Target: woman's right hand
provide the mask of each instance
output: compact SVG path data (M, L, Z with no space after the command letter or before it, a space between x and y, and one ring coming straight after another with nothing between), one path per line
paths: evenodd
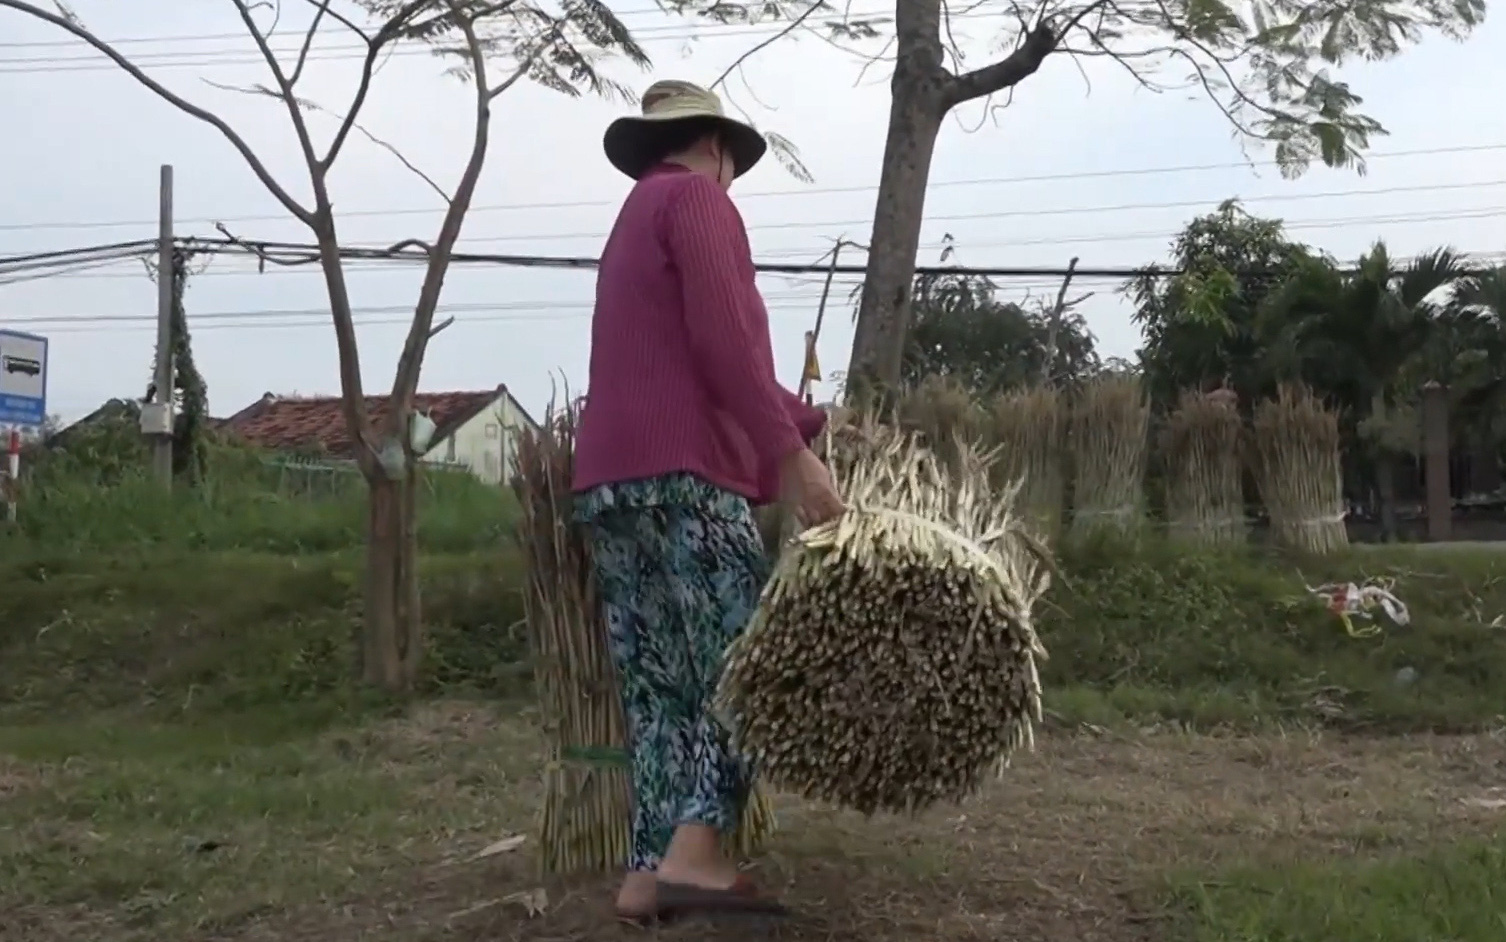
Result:
M809 448L803 448L793 453L782 462L780 470L781 499L795 514L802 526L813 527L837 518L847 509L837 491L829 470Z

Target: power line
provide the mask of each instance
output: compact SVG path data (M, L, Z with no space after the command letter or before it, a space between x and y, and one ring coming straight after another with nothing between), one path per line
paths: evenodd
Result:
M1092 207L1034 210L1011 210L927 215L922 224L984 221L1072 214L1090 214L1140 208L1160 208L1153 204L1141 204L1140 207L1129 206L1097 208ZM487 245L555 240L586 240L605 241L607 234L602 232L574 232L570 233L515 233L507 235L461 238L460 245ZM807 220L747 225L748 232L783 231L810 229L845 229L872 225L871 217L842 220ZM1486 217L1506 212L1506 206L1485 209L1479 208L1441 212L1432 211L1413 214L1420 221ZM1040 240L998 242L994 245L1028 245L1080 241L1100 241L1099 236L1079 239L1046 237ZM1163 204L1167 208L1208 206L1207 200ZM1323 218L1307 222L1300 220L1284 225L1289 229L1302 225L1323 223ZM1180 234L1180 227L1175 230L1161 230L1150 237ZM1341 225L1366 220L1367 216L1343 218ZM1139 239L1140 235L1103 237L1102 241L1121 239ZM1474 184L1455 187L1440 184L1439 189L1471 189ZM1506 180L1489 182L1489 186L1506 185ZM1393 214L1382 218L1406 220ZM1409 188L1397 188L1398 193Z
M221 37L223 41L237 42L232 48L175 50L165 51L123 52L132 63L144 68L241 65L264 66L267 62L248 34ZM785 24L771 24L667 23L662 25L638 27L630 30L636 42L644 42L741 36L754 38L782 33ZM78 55L15 56L0 58L0 69L7 71L55 72L115 69L120 68L89 45L76 41L68 45ZM363 61L368 51L364 43L322 43L311 46L307 61ZM387 46L382 58L396 57L432 56L442 47L417 41ZM300 37L290 45L272 44L272 53L281 60L297 57L301 52L302 41Z
M511 311L531 312L543 310L590 310L594 303L587 301L563 301L559 299L521 300L494 302L461 302L442 304L437 310L444 313ZM6 324L88 323L93 324L155 321L155 315L103 314L73 314L12 317L5 317ZM281 317L320 316L327 319L330 315L327 307L196 312L188 314L192 321L203 321L248 318L256 319ZM414 304L392 305L362 306L352 309L366 314L412 314ZM762 295L766 301L779 302L814 300L815 296L770 293Z
M1506 216L1506 204L1458 211L1391 214L1370 214L1283 221L1284 230L1295 231L1404 223L1429 223L1491 219ZM967 248L1009 248L1157 240L1174 238L1184 230L1180 229L1109 233L1086 236L1057 236L1032 239L994 240L967 243ZM461 251L451 258L456 264L487 263L527 267L594 268L595 259L579 256L501 255ZM348 261L428 263L423 252L389 253L384 247L368 246L349 249ZM523 241L533 242L567 238L601 238L593 234L518 234L509 236L462 239L461 245L485 245ZM824 273L825 267L793 266L773 261L760 262L758 270L770 273ZM1035 273L1052 277L1062 276L1066 269L1048 268L1022 269L1003 267L977 270L1002 275ZM925 222L983 220L1015 215L1011 212L929 217ZM288 247L296 254L312 251L312 247L303 243L243 241L249 245ZM765 260L810 253L805 248L762 253ZM125 254L135 256L151 246L150 241L120 244L137 247ZM192 240L202 246L235 245L229 240ZM1121 267L1101 269L1107 277L1116 277L1132 269ZM862 274L864 266L844 266L838 274ZM67 250L56 250L67 263L80 261ZM6 260L0 258L0 276L8 272ZM1093 278L1091 270L1081 269L1076 274ZM925 247L936 248L942 243L928 243Z
M212 316L222 318L211 323L199 323L209 315L188 314L188 319L193 331L216 329L262 329L328 327L331 323L330 313L308 308L305 312L271 312L291 319L277 320L258 311L217 312ZM469 307L462 305L439 305L435 315L451 315L458 311L479 315L456 317L455 324L574 321L589 318L594 306L586 301L573 305L558 305L552 313L507 312L491 313L492 306L480 304ZM5 319L5 323L26 323L50 333L97 332L103 324L113 331L152 331L156 329L153 315L61 316L42 318ZM410 306L402 309L407 316L372 319L363 316L375 312L388 312L392 308L352 308L354 326L407 325L412 323L412 310ZM809 314L819 299L814 295L804 299L805 304L785 303L768 305L770 314L794 313Z
M250 35L243 30L234 32L127 37L112 39L99 38L114 47L152 44L166 44L223 41L247 41ZM0 50L11 49L79 47L83 44L78 39L59 39L50 40L14 40L0 42ZM658 6L650 6L613 12L618 20L624 22L641 18L673 18L673 14ZM849 7L844 10L844 18L851 20L892 19L892 9L881 6L869 11L855 10ZM986 11L960 11L951 14L951 18L976 19L996 19L1005 17L1006 13ZM713 19L705 18L695 19L682 15L685 25L724 25ZM283 31L285 35L301 38L306 34L306 26ZM818 24L829 18L822 18L811 22Z
M260 51L246 46L251 37L246 32L197 36L201 42L239 42L239 48L160 51L121 49L128 44L155 42L149 39L103 40L143 68L263 67L266 63ZM0 74L19 74L108 71L120 68L77 39L40 42L0 43L0 49L63 48L84 54L27 56L0 58ZM789 22L727 23L704 19L629 28L634 41L642 44L739 36L751 39L775 37L788 31ZM363 43L312 45L306 61L356 61L365 59L368 49ZM382 57L434 56L437 46L411 42L405 45L389 45ZM983 11L954 12L952 20L1005 20L1005 11ZM273 53L281 59L300 55L303 33L299 29L295 46L284 47L274 38ZM830 40L820 29L824 21L811 21L805 33L792 33L792 39L811 38ZM871 16L856 16L849 10L846 19L892 19L892 13L877 11ZM663 10L644 10L641 14L670 18ZM155 41L186 41L192 37L173 37ZM840 52L850 52L841 46L827 42Z
M0 276L74 266L103 260L118 261L130 257L144 258L153 247L151 239L4 257L0 257ZM318 246L304 243L214 239L181 239L178 244L194 254L249 258L279 266L309 265L318 261ZM450 258L453 265L487 265L526 268L593 270L599 262L593 257L510 255L457 252ZM1004 278L1060 278L1066 273L1065 267L989 267L946 265L919 265L915 273ZM420 250L403 250L366 246L345 246L340 250L344 262L376 261L391 264L427 264L427 256ZM829 271L845 276L865 276L866 265L831 266L820 263L784 263L763 261L754 263L758 273L781 275L822 275ZM1144 275L1163 276L1177 274L1176 268L1153 266L1076 268L1075 275L1085 278L1127 279ZM1495 209L1490 214L1506 214L1506 209Z
M133 64L145 70L249 68L266 67L266 60L255 50L238 49L226 52L196 51L192 52L152 53L129 57ZM0 59L0 74L53 74L121 71L118 65L96 53L92 55ZM753 39L777 35L779 30L750 27L727 30L667 31L646 36L635 35L635 40L642 45L673 41L740 35ZM366 58L365 46L315 47L305 59L309 62L360 62ZM388 48L382 59L432 57L437 53L433 47L411 45ZM273 50L284 58L298 56L298 49ZM652 27L634 33L651 32Z
M1282 222L1285 230L1327 229L1352 226L1475 220L1506 216L1506 205L1455 211L1328 217ZM1077 237L1065 236L973 242L966 243L968 248L1052 246L1170 239L1180 235L1184 227L1173 229L1112 233ZM456 252L454 260L462 265L473 261L494 262L501 257L510 260L496 263L540 267L594 267L595 260L580 256L495 255L473 252ZM462 246L477 246L524 242L535 243L552 239L580 238L605 239L597 234L558 234L541 233L461 239ZM770 261L760 262L759 270L770 272L825 272L821 266L792 266ZM925 223L968 220L979 221L996 218L997 213L932 216ZM1049 268L1018 269L1003 267L989 270L1001 274L1032 272L1057 276L1064 274L1065 269ZM811 254L809 248L762 252L763 259ZM363 249L366 258L395 258L377 246ZM863 266L841 266L838 273L862 273ZM828 223L832 228L865 224L864 219L844 223ZM244 240L259 245L301 245L297 243L264 243L254 240ZM421 253L402 253L406 256L426 261ZM1104 271L1123 272L1131 269L1115 268ZM1079 274L1087 275L1089 270L1079 269Z
M1006 185L1201 172L1278 165L1274 160L1090 171L1086 170L1046 174L931 181L927 189ZM1467 188L1472 185L1502 185L1506 179L1470 184L1439 184L1340 191L1317 194L1268 194L1245 198L1241 202L1287 199L1301 199L1423 191L1432 189ZM24 231L155 227L157 220L144 219L14 223L0 225L0 231ZM536 210L611 207L619 203L614 200L587 200L473 205L468 214ZM737 194L738 202L759 199L849 193L876 193L876 184L832 187L808 187ZM1367 155L1367 160L1386 159L1506 150L1506 142L1500 143L1382 152ZM180 225L206 225L288 221L287 213L213 217L178 220ZM340 219L434 215L444 211L439 207L341 211ZM1203 205L1210 202L1221 202L1223 198L1174 204L1138 204L1144 208L1174 208L1179 205ZM1059 213L1106 211L1102 206L1054 210ZM1038 215L1032 211L1020 211L1017 215ZM843 225L839 223L823 223L819 225Z

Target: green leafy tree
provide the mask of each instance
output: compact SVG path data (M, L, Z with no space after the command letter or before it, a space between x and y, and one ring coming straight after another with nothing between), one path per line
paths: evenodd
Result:
M1092 335L1082 317L1070 308L1062 313L1050 370L1045 369L1050 344L1050 310L1043 307L1028 308L998 299L996 286L985 277L945 273L918 276L914 290L915 323L907 338L901 377L908 386L930 375L951 377L982 396L1039 381L1044 376L1057 383L1072 384L1096 372L1101 366Z
M1326 258L1310 258L1265 298L1256 332L1270 373L1276 380L1300 380L1331 397L1359 422L1379 405L1391 404L1409 391L1404 381L1408 362L1430 347L1452 302L1449 291L1468 275L1465 259L1447 247L1433 250L1400 265L1379 241L1352 269L1344 270Z
M1257 336L1257 318L1266 297L1313 257L1309 249L1286 238L1281 221L1252 216L1232 200L1221 204L1216 212L1194 219L1171 244L1170 266L1181 273L1169 277L1147 269L1130 282L1126 289L1135 306L1134 320L1145 338L1139 357L1148 387L1156 404L1168 407L1184 389L1232 388L1247 401L1271 388L1261 338Z
M1399 265L1379 241L1351 270L1343 270L1327 259L1309 258L1265 300L1257 330L1271 375L1280 380L1301 380L1341 406L1354 457L1369 458L1381 503L1383 527L1388 537L1395 537L1395 466L1398 453L1416 448L1418 394L1423 382L1437 379L1407 367L1426 360L1428 352L1441 350L1440 341L1456 344L1459 334L1447 330L1453 290L1468 273L1463 257L1443 247Z
M1447 328L1428 351L1432 374L1449 388L1451 396L1451 425L1466 434L1482 455L1498 455L1506 438L1506 265L1473 274L1461 282L1453 303L1442 315Z
M1051 0L974 4L966 12L1012 25L989 46L1006 52L982 66L969 62L958 40L968 25L940 0L895 0L892 37L884 37L893 62L891 109L870 245L870 270L861 301L849 373L854 383L890 384L898 378L911 314L911 293L929 173L937 137L946 115L965 103L1021 94L1030 77L1053 59L1104 58L1117 62L1133 80L1154 91L1189 88L1203 93L1243 139L1270 145L1284 174L1298 176L1315 161L1331 166L1363 166L1363 153L1383 127L1360 109L1361 97L1329 71L1348 62L1389 59L1430 32L1457 39L1468 35L1485 15L1485 0L1369 0L1359 3L1324 0L1256 0L1252 4L1213 0ZM855 35L883 35L885 23L843 24Z

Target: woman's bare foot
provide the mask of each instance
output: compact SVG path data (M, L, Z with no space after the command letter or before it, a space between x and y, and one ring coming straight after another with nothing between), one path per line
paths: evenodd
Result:
M664 859L661 863L656 875L659 882L717 890L729 889L737 882L739 872L735 864L723 855L718 834L715 829L700 824L685 824L677 829Z
M656 888L657 884L656 875L652 870L629 871L625 876L616 899L616 909L619 915L632 919L649 918L655 914L657 909Z

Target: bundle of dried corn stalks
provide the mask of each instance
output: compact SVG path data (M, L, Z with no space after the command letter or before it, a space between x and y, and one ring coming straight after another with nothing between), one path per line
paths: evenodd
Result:
M1342 489L1341 438L1338 418L1306 387L1284 386L1275 398L1257 405L1253 425L1255 472L1259 492L1270 517L1272 541L1280 545L1313 553L1330 553L1348 546Z
M920 441L934 452L947 470L957 474L967 457L970 444L978 440L983 422L983 414L974 395L957 380L943 376L930 376L900 393L894 404L894 419L900 428L917 434Z
M525 595L527 622L545 749L545 788L540 820L539 867L546 874L600 871L621 867L627 856L630 835L631 793L626 734L616 673L607 650L607 639L592 585L588 548L579 528L572 523L573 498L571 488L576 412L551 407L540 432L525 431L518 445L514 483L521 509L519 539L528 574ZM748 853L775 829L769 802L755 789L731 845L738 854Z
M1036 387L998 395L990 405L986 417L983 437L997 452L992 477L996 490L1018 483L1020 488L1016 501L1017 513L1041 540L1051 542L1058 538L1064 503L1064 410L1061 394L1051 387Z
M1137 376L1121 374L1106 374L1086 384L1079 393L1071 415L1070 439L1074 474L1072 536L1085 537L1101 533L1134 534L1144 525L1144 480L1146 445L1150 410L1149 402Z
M974 791L991 765L1032 740L1032 723L1040 718L1040 687L1035 662L1045 656L1032 625L1032 607L1049 583L1049 567L1037 542L1027 537L1011 514L1012 490L996 495L989 486L987 457L968 447L958 451L959 473L952 472L912 434L870 421L834 432L838 446L831 462L850 511L837 521L801 533L783 552L748 633L734 646L717 700L742 748L752 755L770 784L863 811L917 811L939 801L960 799Z
M1247 535L1244 517L1242 444L1243 428L1236 401L1222 395L1188 391L1182 394L1178 406L1168 417L1161 435L1161 451L1166 467L1166 510L1172 538L1206 547L1242 544Z

